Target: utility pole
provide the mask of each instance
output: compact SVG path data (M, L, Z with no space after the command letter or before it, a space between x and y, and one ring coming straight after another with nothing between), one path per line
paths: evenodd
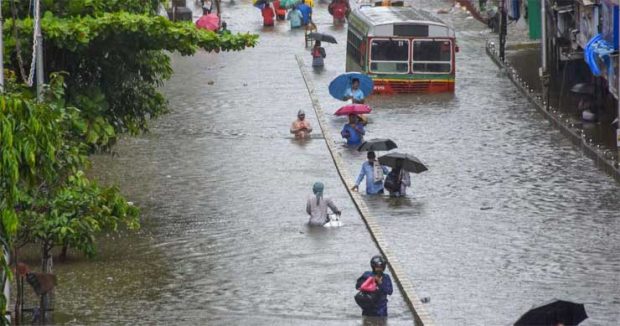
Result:
M618 83L616 88L617 100L617 104L618 108L617 109L617 124L616 128L617 144L618 157L617 158L619 162L620 160L620 55L618 55L617 70L618 71L617 75ZM620 31L620 16L617 22L618 31Z
M3 54L3 19L1 10L2 6L2 0L0 0L0 92L4 93L4 77ZM7 312L8 311L10 296L10 286L8 276L3 270L0 274L0 281L2 281L3 287L3 294L6 300L5 303ZM0 246L3 248L0 248L3 252L3 258L8 265L10 263L9 248L5 245L9 245L3 242ZM10 322L11 316L7 313L6 317Z
M40 19L41 18L40 9L40 0L35 0L35 20L36 24L35 29L37 45L36 52L36 67L37 89L37 99L39 102L42 101L43 91L44 77L43 54L43 42Z
M546 6L546 0L540 0L541 22L541 66L539 69L539 76L541 79L541 83L543 94L543 98L546 103L545 107L548 112L550 105L549 78L547 64L547 45Z
M499 42L499 57L501 62L505 62L505 49L507 29L507 14L505 8L505 0L501 0L500 5L500 19Z
M0 92L4 92L4 77L3 56L3 37L2 33L3 29L3 19L1 9L2 4L2 0L0 0Z
M5 303L5 307L7 311L9 310L10 292L10 286L8 276L4 271L2 271L0 281L2 281L4 286L3 290L3 294L6 300ZM4 251L3 252L3 258L7 264L8 265L10 261L9 250L9 248L5 245L9 245L3 241L1 245L2 247L0 250ZM5 317L10 321L11 321L11 317L10 313L7 312L6 316Z

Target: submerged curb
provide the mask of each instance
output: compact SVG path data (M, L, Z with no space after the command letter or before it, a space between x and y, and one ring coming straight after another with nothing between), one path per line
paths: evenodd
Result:
M338 173L346 189L364 222L379 250L387 260L395 280L406 302L413 314L414 318L415 324L419 326L431 326L435 325L416 293L413 284L408 278L396 256L390 251L376 219L371 214L361 196L358 192L354 192L350 190L354 185L351 177L341 156L336 149L336 145L330 132L325 119L325 114L315 93L315 89L302 58L296 54L296 58L310 97L321 130L325 141Z
M534 98L535 94L526 86L520 78L516 69L499 59L495 46L491 43L487 43L486 50L487 54L497 66L506 70L508 78L512 81L515 86L520 90L542 115L561 131L564 135L570 139L573 144L594 161L597 166L611 176L620 183L620 169L615 161L607 157L610 151L602 151L596 148L594 144L590 144L586 139L584 134L579 134L576 130L572 129L556 115L552 112L545 109L545 103L539 98Z

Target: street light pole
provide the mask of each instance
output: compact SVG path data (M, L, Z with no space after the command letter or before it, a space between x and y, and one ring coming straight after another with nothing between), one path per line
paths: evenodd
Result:
M548 112L550 105L550 100L549 79L547 63L547 28L546 24L547 20L546 13L546 0L540 0L541 26L541 66L539 69L539 76L541 79L544 103L546 101L545 108Z
M4 92L4 76L3 53L3 19L1 10L2 4L2 0L0 0L0 92ZM5 298L6 310L8 311L9 302L10 296L10 286L8 276L3 270L0 274L0 279L3 283L3 294ZM0 248L3 252L3 258L7 264L10 262L9 249L8 247L5 247L4 243L0 244L1 248ZM6 317L10 322L11 316L7 313Z
M501 62L505 62L505 49L507 29L507 14L505 8L505 0L501 0L500 5L500 18L499 41L499 57Z
M36 67L37 89L37 99L39 102L42 101L43 89L44 78L43 61L43 40L42 36L40 18L41 18L40 11L40 0L35 0L35 20L36 24L35 29L37 45L36 54Z
M4 79L3 58L3 37L2 33L3 29L3 19L1 9L2 4L2 0L0 0L0 92L4 92Z

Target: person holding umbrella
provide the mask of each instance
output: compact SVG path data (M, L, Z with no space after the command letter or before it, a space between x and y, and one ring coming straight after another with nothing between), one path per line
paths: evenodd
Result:
M359 185L365 177L366 179L366 193L369 195L384 194L384 186L383 181L384 175L388 173L388 171L386 167L379 164L376 160L376 156L374 152L369 151L367 155L367 161L363 163L359 174L356 180L355 185L352 189L354 191L358 191Z
M371 78L364 74L356 72L350 72L337 75L330 83L328 89L331 96L339 100L345 101L352 99L354 104L363 102L366 97L370 96L374 88L374 84Z
M341 137L347 139L347 145L351 146L355 146L360 145L362 141L365 134L365 130L363 125L359 121L357 115L353 114L349 114L348 119L349 117L349 123L345 124L341 132Z
M321 45L321 41L317 40L316 39L314 46L311 51L312 59L313 57L312 66L315 67L323 67L324 65L324 59L326 56L325 50Z
M350 87L345 91L345 94L343 98L344 101L351 99L354 104L362 104L364 103L364 99L365 97L363 91L359 88L360 84L360 82L358 78L352 78L351 83Z
M195 24L198 29L203 29L212 31L216 31L219 29L220 25L220 21L219 17L215 14L212 14L210 9L203 7L203 15L197 20Z
M391 197L402 197L406 196L406 188L411 186L410 174L403 167L404 163L404 159L396 159L396 165L391 170L388 174L385 181L384 186L389 192Z

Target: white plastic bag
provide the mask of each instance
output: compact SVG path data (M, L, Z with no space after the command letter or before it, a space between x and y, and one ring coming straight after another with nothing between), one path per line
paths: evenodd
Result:
M329 221L325 224L322 226L330 228L333 227L340 227L344 224L340 221L340 216L338 215L328 215L328 217Z

